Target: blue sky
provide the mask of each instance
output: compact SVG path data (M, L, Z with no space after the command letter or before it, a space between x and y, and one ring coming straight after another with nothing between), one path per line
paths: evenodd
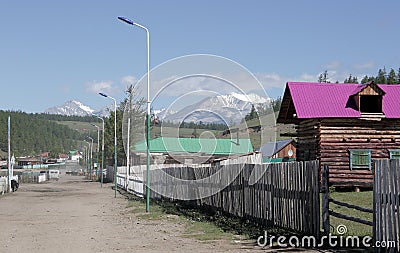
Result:
M400 41L398 12L400 5L399 1L248 1L42 1L14 0L0 2L0 85L1 89L0 110L20 110L28 112L42 112L49 107L62 104L67 100L76 99L97 110L110 103L96 93L104 90L121 101L127 83L139 80L146 72L146 36L143 30L124 24L117 20L116 16L126 16L148 27L150 31L151 64L152 68L174 58L191 54L208 54L226 57L242 65L257 76L270 96L275 97L282 95L285 81L316 81L321 72L328 70L332 81L343 81L350 73L359 77L376 74L377 70L384 67L398 69L400 65Z

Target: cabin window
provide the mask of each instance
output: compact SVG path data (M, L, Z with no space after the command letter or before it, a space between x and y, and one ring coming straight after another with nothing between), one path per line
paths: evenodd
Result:
M389 158L392 159L400 159L400 149L389 149Z
M382 96L378 95L363 95L361 96L360 97L360 112L365 113L382 113Z
M350 168L351 170L356 169L371 169L371 152L372 151L363 149L364 150L355 149L357 150L349 150L350 154Z

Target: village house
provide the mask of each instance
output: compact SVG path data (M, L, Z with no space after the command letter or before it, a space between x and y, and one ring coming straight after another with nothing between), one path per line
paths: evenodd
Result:
M43 164L42 160L40 158L34 157L19 157L21 158L17 158L18 162L18 166L33 166Z
M72 150L70 151L69 152L69 157L68 159L72 161L80 161L78 160L82 159L82 155L80 151L76 150Z
M297 161L319 160L321 165L328 165L330 170L330 184L339 186L362 187L371 187L373 182L373 160L377 159L400 158L400 84L391 85L370 83L364 84L340 84L296 82L287 82L281 108L277 119L277 123L296 124L297 136Z
M194 138L181 138L162 137L149 140L150 141L151 164L193 164L210 163L228 157L236 157L242 155L248 154L253 152L253 148L250 139L216 139ZM132 149L132 153L133 165L146 164L147 149L146 142L143 141L136 144Z
M268 142L263 145L260 147L260 151L262 154L262 158L263 162L284 162L295 161L296 159L296 146L295 141L291 139L286 139L288 140L281 140L272 142Z

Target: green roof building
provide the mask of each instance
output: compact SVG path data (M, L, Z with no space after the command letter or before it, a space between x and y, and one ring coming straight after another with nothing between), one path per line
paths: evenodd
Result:
M224 155L241 154L245 154L253 152L253 148L250 139L240 139L236 140L228 139L210 139L188 138L182 138L160 137L161 138L151 139L150 142L150 153L201 153L215 155ZM133 147L133 152L146 152L146 142L142 141Z
M160 163L173 163L177 162L180 163L185 160L189 160L195 163L203 163L206 156L208 162L214 159L234 155L242 155L254 152L250 139L216 139L194 138L183 138L162 137L150 140L150 152L152 155L152 159L155 159L154 154L164 155L164 160ZM136 154L140 153L142 154L147 152L146 141L141 141L131 148L131 152ZM132 164L143 164L144 157L141 157L140 162L136 161ZM181 159L176 157L184 157Z

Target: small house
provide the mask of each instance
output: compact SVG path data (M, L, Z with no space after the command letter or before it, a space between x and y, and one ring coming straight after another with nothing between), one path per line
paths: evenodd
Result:
M297 137L296 156L298 161L319 160L321 166L329 164L330 172L329 182L334 185L361 187L371 187L373 182L372 160L377 159L400 158L400 84L376 84L372 82L365 84L342 84L295 82L287 82L277 122L287 124L296 124Z
M80 161L78 160L82 159L82 154L77 150L73 150L69 151L69 157L68 159L72 161Z
M271 142L268 142L261 146L260 151L262 154L263 162L282 162L295 161L296 159L296 148L294 140L290 139L286 140L283 140Z
M18 161L18 166L31 166L43 164L42 160L40 158L34 157L22 157L17 159Z
M161 137L150 140L151 163L162 164L170 164L174 163L189 164L195 164L210 163L217 159L251 153L253 152L253 148L250 139L217 139L195 138L183 138ZM146 164L147 148L146 141L143 141L138 143L131 149L133 154L133 165Z

